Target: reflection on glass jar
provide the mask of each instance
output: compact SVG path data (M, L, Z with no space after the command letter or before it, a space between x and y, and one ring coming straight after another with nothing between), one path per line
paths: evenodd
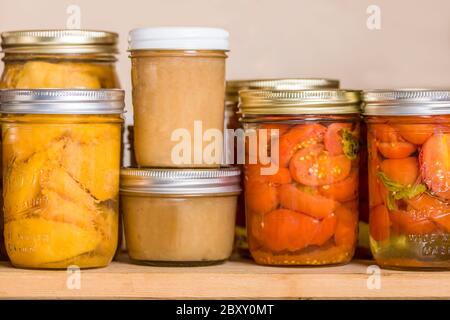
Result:
M133 30L130 34L130 56L132 64L132 81L133 91L135 154L137 162L140 166L151 167L220 167L222 161L225 82L225 61L228 48L228 34L225 30L212 28L173 28L146 28ZM208 131L218 133L220 138L214 151L213 159L207 159L203 156L208 150ZM190 142L183 151L175 151L176 147L186 141Z
M255 134L258 148L251 148L251 141L248 146L247 163L245 167L245 195L247 226L250 251L256 263L274 265L322 265L346 263L352 258L356 244L358 219L359 145L359 94L353 91L333 90L273 91L250 91L241 91L241 111L249 142ZM270 163L263 163L262 155L269 155ZM256 153L258 161L253 164L251 159L255 158Z
M5 240L7 252L12 264L17 267L34 268L64 268L74 265L85 268L106 266L111 260L117 247L118 231L118 199L122 118L124 93L119 90L5 90L1 92L2 131L3 141Z
M368 126L370 209L370 229L371 249L376 260L381 266L395 268L450 268L450 163L449 159L450 149L450 110L450 92L433 90L396 90L394 91L369 91L364 93L366 119Z
M240 192L240 170L236 168L216 169L129 169L122 169L121 176L121 209L124 215L126 242L130 258L138 262L155 265L197 266L214 264L222 262L228 259L232 251L237 197Z
M283 79L267 79L237 80L227 81L226 86L225 115L225 128L235 130L241 128L238 115L239 91L252 89L267 90L295 90L318 89L335 89L339 88L339 81L332 79L310 78L287 78ZM250 257L250 253L248 247L246 228L244 192L238 197L238 205L236 217L235 248L239 255L243 257ZM238 164L236 143L231 143L228 139L228 135L225 135L225 163L233 165Z

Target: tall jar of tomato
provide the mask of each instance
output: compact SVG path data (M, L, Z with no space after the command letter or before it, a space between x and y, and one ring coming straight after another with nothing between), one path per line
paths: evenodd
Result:
M326 265L347 263L352 257L355 250L358 220L358 189L360 100L359 92L334 89L330 90L278 90L266 91L248 90L240 92L240 110L245 131L246 142L245 147L245 193L247 228L250 252L257 263L268 265Z
M450 90L427 90L421 89L413 90L404 90L378 90L363 92L364 113L368 128L370 211L369 221L371 249L378 264L384 267L393 268L450 268Z
M238 107L239 101L239 91L244 90L296 90L319 89L338 89L340 84L339 80L322 78L283 78L279 79L256 79L236 80L226 81L225 111L225 128L235 130L241 128L241 124L239 121ZM239 255L246 258L250 258L250 253L248 247L246 228L244 192L238 196L238 203L236 216L235 239L235 249ZM227 158L227 163L231 163L236 164L235 159L231 159L237 154L236 145L233 150L227 149L229 145L227 135L225 135L225 150ZM243 185L243 178L241 182Z

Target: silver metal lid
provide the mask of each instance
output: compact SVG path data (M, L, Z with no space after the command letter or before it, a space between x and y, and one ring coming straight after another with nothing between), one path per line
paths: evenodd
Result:
M374 90L364 91L362 95L363 105L363 115L388 115L392 116L413 115L431 115L450 114L450 89L398 89L394 90Z
M46 54L118 54L117 46L118 38L118 34L113 32L90 30L62 29L54 29L52 30L24 30L5 32L1 34L2 44L2 49L4 53L23 53Z
M241 191L240 184L240 170L237 168L231 168L209 169L151 169L125 168L121 169L120 184L120 189L121 193L168 195L203 195L226 194L236 194Z
M281 78L275 79L256 79L234 80L227 81L226 86L226 96L228 101L238 101L239 97L239 91L244 90L299 90L322 89L338 89L340 85L339 80L322 78Z
M125 103L124 102L124 91L117 89L103 89L99 90L79 89L4 89L0 91L0 113L7 114L120 114L124 112Z
M257 115L277 115L320 114L330 115L331 114L354 114L360 112L360 92L351 90L328 89L326 90L244 90L239 92L240 98L240 112L243 117Z

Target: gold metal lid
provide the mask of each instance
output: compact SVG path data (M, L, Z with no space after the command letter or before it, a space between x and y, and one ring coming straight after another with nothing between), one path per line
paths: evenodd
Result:
M55 29L53 30L27 30L4 32L1 35L2 42L1 45L3 53L22 53L45 54L118 54L117 46L118 38L118 34L113 32L90 30L66 29Z
M304 115L339 114L354 114L360 112L360 91L352 90L329 89L327 90L249 90L240 91L240 112L244 118L250 115L296 115L300 114Z
M363 115L370 116L395 116L416 115L420 116L435 115L443 115L450 114L450 89L380 89L364 91L362 95L363 105Z
M281 78L279 79L258 79L236 80L227 81L226 86L226 93L227 101L237 102L239 99L239 91L244 90L300 90L323 89L338 89L340 85L339 80L322 78Z

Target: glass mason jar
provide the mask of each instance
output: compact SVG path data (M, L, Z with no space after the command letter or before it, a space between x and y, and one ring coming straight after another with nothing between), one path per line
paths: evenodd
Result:
M222 164L225 84L225 61L228 48L228 32L222 29L206 28L188 28L169 27L167 28L144 28L131 31L129 47L132 66L132 80L134 119L135 154L138 165L146 167L218 167ZM220 139L213 139L215 147L212 153L208 151L209 142L202 140L210 133L220 134ZM184 143L185 149L176 149Z
M173 266L195 266L216 264L227 260L232 254L237 197L240 192L240 170L236 168L208 169L135 169L129 168L121 170L121 208L124 215L126 241L129 255L132 260L152 265Z
M4 177L3 181L5 236L6 249L12 264L16 267L48 269L63 269L75 264L81 268L101 267L108 265L115 253L118 237L118 202L122 116L124 105L124 92L120 90L106 90L18 89L1 91L0 96L2 118L3 154Z
M406 90L377 90L364 92L364 113L368 128L369 176L370 202L370 240L373 255L379 265L390 268L450 268L450 137L450 91L442 90Z
M1 33L4 68L0 80L0 87L5 89L64 88L72 89L79 88L93 89L106 88L120 88L119 82L115 67L117 48L117 33L83 30L28 30L24 31L15 31ZM0 212L0 259L6 256L3 247L3 225L2 212Z
M27 30L6 32L1 34L2 41L3 61L5 65L0 81L0 88L15 89L53 88L82 89L120 88L115 66L117 50L117 43L118 35L112 32L81 30Z
M356 246L358 221L359 111L359 93L355 91L329 90L278 91L240 91L240 110L246 133L245 193L247 228L250 252L257 263L269 265L326 265L347 263L352 257Z
M238 109L239 97L239 91L252 89L265 90L295 90L318 89L335 89L339 88L339 80L315 78L287 78L283 79L264 79L242 80L234 80L226 82L225 115L225 119L224 128L235 130L241 128L241 124L239 121ZM240 193L238 200L238 204L236 218L235 243L235 249L241 257L250 257L248 246L246 227L244 193ZM225 135L225 163L232 165L238 164L236 157L237 151L236 145L232 141L228 141L228 135ZM242 189L244 189L243 183L244 179L241 179Z

